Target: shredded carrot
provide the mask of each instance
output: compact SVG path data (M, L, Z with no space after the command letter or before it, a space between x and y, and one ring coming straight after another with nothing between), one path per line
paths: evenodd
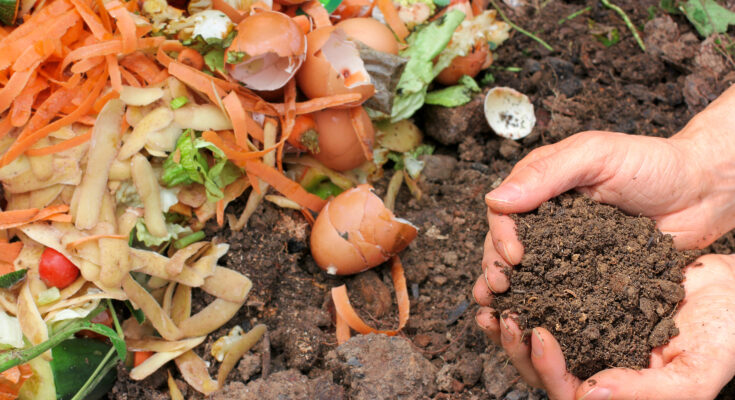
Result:
M312 99L302 102L296 103L296 115L308 114L328 108L343 106L360 100L363 97L358 93L348 93ZM286 105L281 103L271 104L278 115L286 113ZM267 115L273 115L264 112Z
M92 57L85 59L81 60L73 65L70 70L73 74L80 74L88 71L92 69L105 62L105 57L99 56L101 57Z
M478 15L488 8L489 3L488 0L471 0L471 4L472 10L474 15Z
M398 38L403 42L409 34L409 32L402 20L400 18L397 10L392 0L376 0L377 5L384 17L387 24Z
M87 3L81 0L70 0L94 36L94 37L102 41L109 32L103 24L100 18Z
M235 89L237 85L213 77L182 63L173 60L168 67L169 73L194 89L205 94L213 104L218 104L221 100L220 96L215 92L215 88L224 92Z
M15 210L0 212L0 229L9 229L40 221L47 220L56 215L65 213L69 210L69 206L65 205L58 205L56 206L50 206L43 209L31 209Z
M22 242L14 242L10 243L4 242L0 242L0 262L13 263L22 250L23 244Z
M175 60L166 53L170 52L175 52L177 53L186 48L180 43L182 42L171 40L167 40L162 43L158 48L156 55L157 61L165 67L168 68L170 63Z
M28 85L15 100L12 105L10 112L11 121L13 126L18 127L25 125L31 116L31 109L36 97L38 93L46 89L48 86L44 79L37 77L32 84Z
M105 57L110 75L110 80L111 86L113 90L119 93L122 89L122 82L121 71L118 63L117 56L113 55L107 55Z
M7 85L0 89L0 112L3 112L8 109L16 98L23 90L31 79L35 74L35 67L26 71L12 73Z
M363 123L363 119L361 118L363 110L362 107L356 107L350 110L350 114L351 122L361 148L366 159L367 160L372 160L373 157L371 140L367 137L366 128Z
M58 153L75 147L87 142L91 139L92 131L90 128L86 133L50 146L34 149L32 148L27 150L26 153L29 156L40 156Z
M248 14L240 11L232 7L227 1L223 0L213 0L212 5L213 9L218 10L222 12L227 15L234 24L239 24Z
M128 54L136 50L137 46L136 27L135 22L129 11L117 0L113 0L104 4L110 15L115 18L118 30L122 37L122 54Z
M104 5L104 0L94 0L101 19L103 25L108 32L112 32L112 22L110 16L106 10L105 3Z
M152 351L138 351L134 352L134 366L137 367L154 354Z
M189 66L195 69L201 70L204 66L204 60L201 54L194 49L186 48L181 51L177 57L177 61L184 64Z
M51 39L45 38L36 42L22 53L20 55L13 64L12 69L14 71L25 71L34 68L42 61L46 59L56 52L57 48L61 47L60 39Z
M136 76L126 69L121 67L120 72L122 77L128 85L136 87L143 87L143 85L136 77Z
M359 316L351 305L347 293L346 285L332 288L331 292L338 320L342 319L344 323L354 330L362 334L375 333L381 333L390 336L394 336L400 332L406 324L409 318L410 310L410 305L403 266L398 256L392 257L391 274L395 290L399 316L399 322L398 327L394 330L378 330L367 325ZM338 337L338 340L342 339L346 340L343 330ZM349 335L345 336L348 340Z
M226 97L221 100L232 122L234 130L236 144L244 149L248 147L249 140L248 139L248 128L247 113L243 108L239 98L234 91L229 93Z
M192 215L192 208L189 206L178 202L169 208L169 211L172 212L180 214L189 217L193 216Z
M282 118L282 126L281 130L282 138L278 147L276 161L279 172L283 172L282 162L284 143L289 140L292 134L295 122L296 114L296 79L292 79L285 85L284 96L284 103L286 107L285 114Z
M93 109L95 113L99 113L99 112L109 100L119 97L119 93L114 91L109 91L109 92L102 96L96 100L93 106Z
M348 341L351 336L350 327L345 320L338 313L335 319L336 329L335 336L336 334L337 344L340 345Z
M11 118L7 116L0 119L0 139L7 135L11 130L13 128Z
M33 372L32 368L27 364L23 364L21 365L12 367L0 373L0 396L4 397L4 399L16 399L23 384L26 380L32 376Z
M295 120L293 131L288 139L288 143L300 150L304 151L308 150L301 141L301 137L307 132L311 130L316 131L316 125L314 120L311 116L307 115L299 115Z
M302 207L301 212L311 227L312 226L313 226L315 222L315 218L314 217L308 209L303 208Z
M97 56L116 55L123 52L123 44L122 40L116 39L111 40L89 45L83 46L75 49L66 55L60 66L62 70L67 66L73 62L84 59ZM165 39L162 37L149 37L147 38L142 38L137 40L137 49L153 48L161 44Z
M217 202L216 207L216 221L217 223L220 228L224 226L224 217L225 203L224 199L222 199Z
M144 53L137 51L126 56L120 59L120 65L126 69L138 75L149 84L157 83L162 69L158 67L154 61L147 57Z
M326 203L323 199L306 191L302 186L288 178L277 170L264 164L259 161L246 161L245 168L248 172L267 183L286 197L300 205L310 210L317 212L321 210Z
M89 242L94 241L101 239L111 239L128 240L128 236L124 235L112 235L103 234L97 235L87 236L65 244L67 249L73 249L78 247L84 244Z
M316 0L312 0L301 6L301 9L308 15L313 19L316 28L319 28L332 25L329 16L329 14L320 1Z
M76 110L70 114L57 120L56 121L41 128L36 128L32 125L33 121L37 116L40 119L39 124L47 124L51 117L40 115L38 110L27 127L31 129L38 129L37 131L30 133L25 129L19 138L6 152L0 159L0 167L7 165L21 154L30 149L30 147L46 135L74 122L89 112L93 106L101 91L107 81L107 74L103 73L98 79L97 82L93 82L94 86L91 90L88 95ZM54 93L55 94L63 92L63 89ZM44 149L34 149L39 151Z

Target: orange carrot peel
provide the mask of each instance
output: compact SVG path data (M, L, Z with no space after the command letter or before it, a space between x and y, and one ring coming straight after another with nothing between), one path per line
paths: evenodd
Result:
M399 317L399 322L398 327L394 330L378 330L367 325L359 316L351 305L349 299L345 285L333 288L331 292L336 312L337 340L339 345L350 339L350 328L362 334L374 333L394 336L400 332L405 326L409 318L410 312L410 304L404 272L402 264L398 256L393 256L391 266L391 275L395 288Z
M51 206L41 209L36 208L19 210L15 210L0 212L0 230L5 229L9 229L41 221L71 222L71 215L65 214L69 209L68 205L58 205L56 206Z

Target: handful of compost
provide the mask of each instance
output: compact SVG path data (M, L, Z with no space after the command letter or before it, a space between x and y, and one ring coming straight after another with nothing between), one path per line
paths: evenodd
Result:
M344 275L359 273L383 263L407 247L417 234L417 228L405 220L398 218L384 205L382 200L372 192L372 188L365 184L344 192L329 202L321 211L313 227L311 237L311 251L316 263L329 274Z

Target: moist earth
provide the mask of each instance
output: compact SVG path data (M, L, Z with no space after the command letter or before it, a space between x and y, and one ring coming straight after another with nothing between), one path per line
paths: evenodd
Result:
M471 297L472 286L480 272L482 245L488 229L483 195L503 180L516 162L534 148L561 140L581 130L609 130L651 136L671 136L684 126L690 118L735 81L733 67L711 40L702 40L682 15L668 15L658 7L659 0L615 0L641 31L649 51L643 54L620 17L594 0L497 2L512 21L546 40L556 51L549 52L532 40L516 32L495 52L491 86L509 86L527 94L535 105L537 124L530 136L516 143L494 135L482 120L480 98L458 109L428 107L414 119L427 135L424 141L437 145L436 154L423 158L426 165L419 183L422 193L419 201L402 188L396 202L396 214L413 222L421 229L418 237L402 255L411 299L411 318L398 340L403 341L402 354L383 353L384 361L368 360L373 365L381 365L386 388L399 386L405 368L392 357L423 357L436 368L435 392L420 379L411 380L412 390L425 398L538 400L546 395L525 385L502 350L496 347L474 324L476 308ZM250 277L255 285L246 306L224 327L211 335L210 342L196 351L210 363L213 375L219 365L209 354L211 342L238 323L247 329L261 322L269 327L268 338L229 375L227 387L217 394L219 400L242 399L241 388L271 386L262 399L273 399L294 382L302 386L301 393L313 393L324 382L342 387L344 396L324 383L324 393L342 399L361 377L347 374L349 358L337 374L327 362L328 354L339 351L334 334L333 311L328 294L331 287L346 283L358 313L375 327L394 328L398 317L387 266L377 267L371 277L330 278L313 263L308 250L309 227L302 215L264 203L241 233L210 226L208 231L233 245L224 263ZM113 399L169 398L165 380L155 377L139 382L129 380L121 367L121 378L109 397ZM591 20L597 28L618 30L620 41L608 48L592 35ZM735 236L728 235L711 248L722 254L735 250ZM210 299L199 293L193 306L202 308ZM571 20L558 21L589 6L591 10ZM203 397L182 385L187 400ZM384 195L387 178L376 183L377 194ZM232 205L232 212L239 215L244 206L244 200ZM180 380L174 365L165 366ZM734 11L735 1L721 2ZM729 391L721 398L734 398ZM369 352L364 357L378 357Z
M512 313L526 337L530 337L532 328L540 326L550 331L559 342L570 372L583 380L601 370L612 367L645 368L649 363L651 349L667 343L670 337L679 334L672 318L676 305L684 298L682 269L697 256L695 252L680 252L675 249L671 235L663 235L649 218L628 216L614 207L597 203L581 195L565 194L542 204L535 212L514 216L518 236L524 247L524 255L520 264L512 269L505 267L510 279L510 290L496 297L495 309Z

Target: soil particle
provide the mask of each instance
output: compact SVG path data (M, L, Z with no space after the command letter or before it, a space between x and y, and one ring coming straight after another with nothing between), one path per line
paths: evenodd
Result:
M351 293L360 297L360 302L366 311L375 318L380 318L386 314L391 308L392 303L391 292L387 285L383 282L375 271L370 270L355 276L352 280L348 288Z
M497 296L497 309L514 312L525 335L529 335L532 327L541 326L553 333L561 345L570 372L584 379L603 369L611 367L647 368L652 347L664 344L678 332L670 318L676 305L684 296L682 268L693 258L694 254L675 251L671 237L660 233L649 218L628 216L613 207L596 203L580 195L565 194L541 205L537 211L515 217L519 237L526 250L520 265L510 273L511 287L507 293Z
M482 375L483 364L481 358L476 352L466 351L459 357L459 361L456 366L457 374L461 379L462 383L467 386L473 386L478 382Z
M150 377L143 381L135 381L130 378L129 372L122 364L118 364L117 380L109 395L119 400L136 400L140 399L153 400L167 400L168 396L161 390L166 379L166 370L162 368L153 373ZM167 392L169 390L163 389Z
M450 179L458 161L453 157L444 155L425 155L420 158L425 163L421 175L424 179L431 181L444 181Z
M452 393L461 391L464 387L462 383L455 378L456 372L456 366L453 364L445 364L439 371L437 374L436 381L438 390L442 392Z
M520 377L517 371L510 362L505 354L501 352L491 350L487 353L481 356L484 360L483 364L482 379L485 389L492 399L502 399L504 394L509 391Z
M344 390L339 386L334 384L326 377L319 377L311 380L293 368L270 375L267 379L260 379L250 382L247 386L238 381L230 383L211 396L212 400L280 400L284 399L295 400L344 400Z
M256 374L261 372L262 364L262 357L258 354L248 353L243 356L238 365L237 369L243 382L247 382Z
M356 336L326 355L326 365L335 375L336 379L347 387L347 395L354 400L403 400L422 399L437 392L436 382L437 369L403 337L390 337L383 335L370 334Z
M282 325L272 332L271 339L273 344L279 347L283 347L286 363L289 368L296 368L302 371L306 371L312 367L321 353L324 340L324 334L314 322L308 319L297 317L292 319L284 321Z
M490 130L485 119L483 110L484 100L484 93L475 95L471 101L463 106L449 108L441 106L425 106L420 113L418 120L423 122L423 132L443 145L451 145L460 143L464 138L486 132Z

